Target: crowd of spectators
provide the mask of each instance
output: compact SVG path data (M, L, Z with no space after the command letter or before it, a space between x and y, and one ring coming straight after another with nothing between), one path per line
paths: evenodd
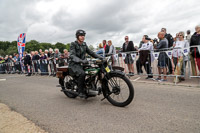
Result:
M5 73L12 74L16 73L20 74L25 73L28 75L26 76L31 76L32 74L49 75L55 76L57 68L56 70L57 65L58 66L62 66L67 65L69 54L68 50L66 49L63 50L63 54L60 53L58 48L54 50L51 48L48 50L44 50L44 53L41 48L38 53L38 51L31 51L30 53L24 52L23 51L23 56L21 62L20 59L19 54L14 53L12 57L12 55L8 56L5 56L5 58L1 57L0 60L0 73Z
M178 32L175 37L168 33L166 28L162 28L158 33L158 38L152 39L147 35L143 35L140 42L139 47L135 46L132 40L130 40L128 36L125 36L125 42L122 44L121 49L118 54L122 53L126 53L126 56L123 60L127 66L129 75L134 77L134 60L131 56L132 53L137 53L138 57L136 61L136 66L137 74L143 74L143 70L145 70L148 75L146 79L150 79L153 78L153 73L151 63L156 59L153 53L155 52L159 52L158 60L157 64L158 76L155 80L163 81L163 82L167 81L167 75L171 74L176 75L183 75L178 78L174 78L174 82L177 82L185 80L184 76L186 71L186 66L190 60L192 73L195 76L197 76L197 72L196 65L200 72L200 55L199 51L200 41L200 25L195 26L195 32L192 36L190 30L187 31L186 34L182 31ZM63 66L67 65L69 57L69 52L65 49L62 55L57 48L54 50L50 48L49 50L45 50L44 53L41 49L38 51L31 51L28 55L26 51L21 62L18 54L15 53L13 56L0 57L0 73L27 73L27 77L33 74L38 74L40 70L40 75L51 75L55 76L57 66ZM99 49L95 52L104 57L111 56L112 66L117 65L116 50L111 40L103 40L99 45ZM188 48L189 51L189 55L184 55L183 50L184 48ZM172 50L172 58L169 57L165 51ZM161 77L163 73L163 78Z

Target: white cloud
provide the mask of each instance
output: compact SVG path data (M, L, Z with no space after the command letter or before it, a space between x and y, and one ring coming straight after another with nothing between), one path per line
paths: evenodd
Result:
M108 40L112 40L114 45L121 46L124 40L124 35L129 35L130 39L135 43L138 44L145 33L154 39L162 27L166 27L168 32L174 36L178 31L185 31L189 29L194 32L194 26L200 23L200 2L199 0L192 0L188 1L182 0L177 1L173 0L164 1L156 0L141 0L143 1L135 0L134 1L128 0L109 0L105 1L83 0L35 0L30 1L24 0L0 0L0 13L1 11L0 20L0 40L6 40L11 41L16 40L19 33L26 32L27 34L27 41L34 39L41 42L47 42L54 43L59 42L68 43L75 40L75 31L78 29L83 29L87 31L86 43L96 45L104 39Z

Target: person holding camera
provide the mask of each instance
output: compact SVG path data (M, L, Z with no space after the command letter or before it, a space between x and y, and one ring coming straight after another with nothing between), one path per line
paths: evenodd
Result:
M142 67L143 65L145 69L145 71L146 71L148 75L146 79L153 78L151 67L151 63L153 60L153 43L149 40L152 40L147 36L149 35L144 35L142 39L143 43L144 42L141 47L140 49L139 47L139 58L136 63L137 67L138 74L139 72L140 74Z

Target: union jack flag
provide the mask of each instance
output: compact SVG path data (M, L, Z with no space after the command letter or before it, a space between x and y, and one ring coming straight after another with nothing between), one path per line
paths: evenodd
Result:
M17 42L18 46L25 47L25 45L26 33L21 33L23 34L20 34L17 40Z
M19 53L20 61L22 59L24 50L25 50L26 37L26 33L21 33L23 34L20 34L17 40L18 51Z

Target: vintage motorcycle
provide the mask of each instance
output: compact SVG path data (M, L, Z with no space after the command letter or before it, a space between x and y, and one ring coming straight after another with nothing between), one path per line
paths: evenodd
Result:
M112 104L115 106L122 107L129 105L132 101L134 97L134 88L131 82L126 76L123 72L124 68L115 66L111 67L107 64L109 64L109 58L106 58L108 59L102 61L102 60L95 59L89 60L89 64L85 64L83 65L86 75L85 84L86 88L86 92L87 98L92 97L94 97L98 95L103 94L104 98L102 100L106 99ZM68 66L64 66L62 67L58 67L57 70L56 77L59 78L59 83L62 89L61 91L68 97L71 98L75 98L79 95L78 93L78 89L77 85L78 81L77 82L77 77L70 76Z

